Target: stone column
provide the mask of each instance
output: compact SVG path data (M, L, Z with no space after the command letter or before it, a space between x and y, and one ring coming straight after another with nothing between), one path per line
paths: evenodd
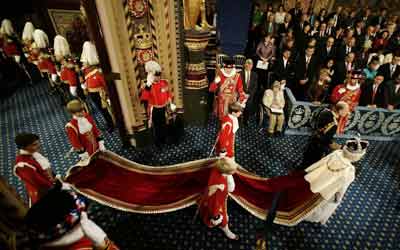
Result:
M186 74L184 88L184 119L189 124L206 124L208 119L208 105L207 101L208 97L208 84L206 67L204 57L204 51L208 43L210 35L208 31L200 31L188 30L185 34L185 45L187 48L187 53Z

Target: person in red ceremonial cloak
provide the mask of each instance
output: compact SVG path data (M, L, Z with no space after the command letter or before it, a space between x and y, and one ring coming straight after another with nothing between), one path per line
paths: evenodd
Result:
M233 176L237 168L237 165L232 158L221 158L216 165L211 171L208 183L207 188L201 198L199 208L200 215L204 223L210 228L218 226L225 234L230 239L236 240L240 237L230 231L228 223L229 219L227 211L227 203L228 195L234 191L235 187L235 182Z
M39 137L37 135L28 133L21 133L16 136L15 142L19 151L16 160L14 168L14 173L25 185L29 198L30 204L34 204L44 194L53 186L54 180L54 176L48 159L39 153L40 147Z
M243 89L243 85L240 73L237 72L234 66L234 61L230 59L229 60L225 60L223 68L217 72L217 75L214 81L210 84L209 91L216 94L216 99L214 108L214 112L217 116L220 121L223 117L228 114L228 108L229 104L239 101L244 106L247 98L245 93Z
M243 108L239 103L235 102L235 103L230 104L228 109L229 111L228 115L225 115L221 120L221 128L218 134L216 148L217 155L224 157L235 158L235 152L234 148L235 142L235 134L239 127L238 119L242 113Z
M172 101L173 96L169 88L169 84L167 80L161 78L161 67L156 61L150 61L146 63L145 67L148 75L147 76L146 86L141 90L140 97L141 100L147 102L147 108L149 120L149 126L153 126L154 130L155 142L157 146L166 142L167 132L167 122L166 117L167 109L170 108L173 112L176 108Z
M359 74L348 74L346 82L335 87L331 95L330 99L333 104L337 104L341 100L349 105L349 111L352 112L358 105L361 93L360 85L359 80L363 77ZM338 121L337 132L339 134L343 134L345 128L348 120L348 115L340 117Z
M24 220L29 230L30 238L36 240L32 240L32 244L37 243L36 247L31 245L32 249L51 250L118 250L119 248L111 241L103 230L93 221L88 217L87 212L86 199L74 192L68 184L58 180L53 188L28 210Z
M82 89L87 90L91 99L100 110L107 123L109 133L112 132L114 128L114 123L111 114L111 109L108 103L108 100L106 88L106 82L102 71L99 66L100 62L95 45L91 41L86 41L83 46L80 62L81 61L83 65L82 71L84 76L84 83L81 85Z
M97 127L93 119L90 115L85 112L83 106L79 100L71 100L67 105L67 110L72 114L72 119L65 125L65 129L68 137L73 148L80 156L81 160L85 160L94 153L98 150L102 151L106 150L103 139L100 132Z

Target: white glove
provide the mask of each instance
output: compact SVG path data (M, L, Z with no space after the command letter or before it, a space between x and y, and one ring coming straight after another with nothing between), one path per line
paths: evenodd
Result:
M88 152L83 152L85 153L79 154L79 156L81 161L84 161L88 159L89 157L89 156Z
M105 244L104 240L107 236L105 232L96 224L91 220L88 217L86 212L82 212L81 214L81 218L80 223L82 230L86 237L87 237L93 242L96 247L102 246L102 248Z
M227 153L225 150L224 152L220 152L219 157L223 158L226 157Z
M70 86L69 90L70 90L71 95L75 97L77 96L77 87L75 86Z
M84 90L87 88L86 83L82 83L84 84L81 84L81 88Z
M104 140L102 140L98 142L99 146L99 150L103 152L106 151L106 146L105 148Z
M173 110L173 113L176 109L176 105L172 103L170 103L170 108L172 112Z
M57 79L57 74L51 74L51 79L54 83Z
M15 55L14 57L16 62L19 63L20 63L20 58L22 58L18 55Z
M219 83L221 80L221 79L218 75L214 80L215 83Z
M212 225L216 226L222 223L223 218L220 214L218 218L219 219L214 220L216 219L212 219L210 220Z

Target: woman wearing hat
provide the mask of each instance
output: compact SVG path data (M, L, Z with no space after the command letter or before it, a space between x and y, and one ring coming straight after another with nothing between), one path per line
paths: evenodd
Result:
M14 173L25 185L29 198L30 204L33 204L52 187L55 179L51 167L50 162L43 155L39 153L40 145L39 136L29 133L21 133L14 138L18 149L18 154L16 158L16 163L14 167Z

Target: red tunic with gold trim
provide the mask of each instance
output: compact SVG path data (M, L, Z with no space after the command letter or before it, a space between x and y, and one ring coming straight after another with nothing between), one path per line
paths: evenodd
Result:
M104 91L106 86L106 82L104 78L104 76L100 68L99 68L95 66L91 66L87 67L84 67L82 70L84 74L84 77L87 88L89 92L97 92Z
M226 152L226 157L234 158L235 154L234 146L235 142L235 134L239 126L238 125L238 119L232 115L227 115L222 118L221 123L221 128L218 134L216 147L216 151L217 155Z
M30 199L33 204L40 199L43 194L50 188L53 186L53 179L49 175L46 169L45 169L34 159L32 155L24 154L19 154L16 158L16 163L14 167L14 174L21 179L24 183Z
M77 74L74 68L70 68L63 66L60 73L60 79L71 87L76 87L78 83L77 78Z
M85 114L84 116L92 126L91 130L83 134L80 133L78 124L78 120L74 118L69 121L65 126L66 132L72 146L76 151L81 152L86 151L90 156L99 149L99 143L97 142L101 140L101 134L96 125L93 119L89 114Z
M217 75L220 79L219 83L213 82L211 83L209 89L210 92L217 92L216 101L214 108L214 112L220 120L221 120L224 115L228 114L228 108L229 104L233 103L239 100L241 102L245 101L246 97L245 93L243 89L243 85L241 77L239 73L232 74L232 76L230 76L222 71Z
M361 90L359 86L357 87L349 87L348 88L346 84L341 84L337 86L336 86L333 91L330 98L332 103L336 104L337 102L342 101L346 102L349 106L349 108L350 112L355 111L354 110L358 105L361 93ZM338 126L337 133L339 134L343 134L345 128L348 120L348 116L344 116L346 117L340 117L338 121Z
M169 85L167 80L161 79L161 80L157 82L153 82L150 88L148 87L142 89L140 96L140 100L142 101L146 101L148 102L147 111L150 121L152 118L152 108L154 107L161 108L166 106L172 98L173 97L169 89Z
M43 72L51 74L57 74L55 63L52 61L51 56L47 51L42 51L40 54L38 62L38 67L41 72Z
M209 227L213 227L218 226L223 227L228 224L227 203L228 196L230 191L232 192L234 187L234 183L233 181L233 187L229 185L232 185L228 180L229 177L233 180L232 176L224 175L217 169L215 168L211 170L211 171L208 183L207 189L204 193L200 202L200 207L199 209L200 215L204 223ZM221 220L219 216L222 216L222 221L216 225L212 223L212 219L219 222Z

